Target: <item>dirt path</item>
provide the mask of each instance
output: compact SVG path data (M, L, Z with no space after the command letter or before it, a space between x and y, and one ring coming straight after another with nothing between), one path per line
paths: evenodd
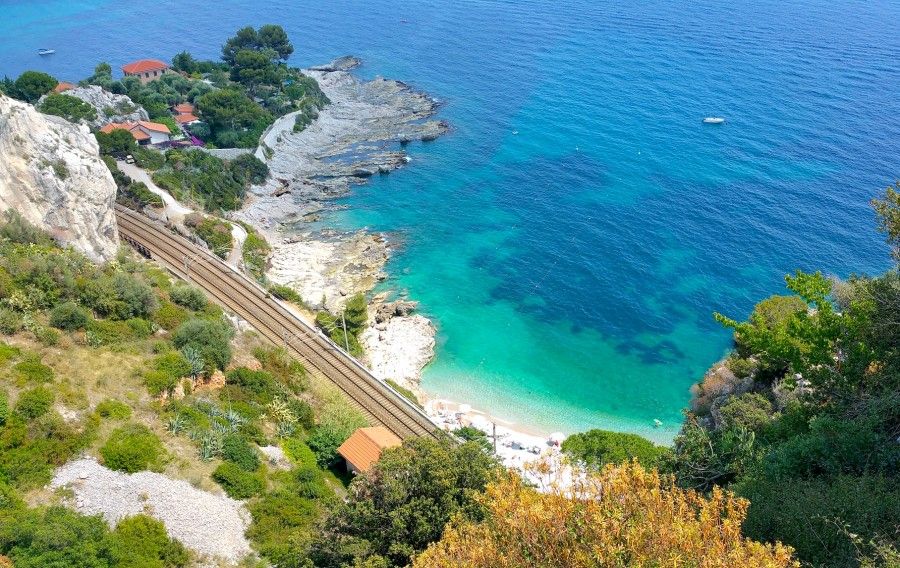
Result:
M163 212L169 222L181 224L185 216L196 211L181 203L168 192L155 184L149 174L138 166L121 161L117 161L118 168L135 181L143 182L151 192L161 197L165 205ZM233 241L233 247L225 262L237 268L242 260L242 249L248 233L240 224L224 220L230 224Z

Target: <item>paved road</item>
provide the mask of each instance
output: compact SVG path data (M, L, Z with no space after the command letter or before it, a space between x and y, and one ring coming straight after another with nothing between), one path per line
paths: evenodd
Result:
M323 377L336 385L373 425L383 425L403 439L420 436L442 437L437 426L420 409L373 375L317 330L308 325L270 296L254 282L207 251L176 235L162 225L132 210L115 205L120 234L131 245L205 291L212 300L246 320L262 335L277 345L281 345L304 362L309 372Z

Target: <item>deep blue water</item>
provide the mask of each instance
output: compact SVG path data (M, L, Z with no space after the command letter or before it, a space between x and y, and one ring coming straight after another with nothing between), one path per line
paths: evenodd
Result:
M783 290L783 275L796 269L818 269L837 275L881 272L890 264L867 201L900 175L900 36L896 33L900 4L874 1L779 0L618 3L609 1L329 2L73 2L0 2L0 72L12 75L33 67L72 81L87 75L100 59L117 66L138 57L168 58L184 48L201 57L216 56L223 40L244 24L281 23L297 47L291 63L302 66L353 53L366 61L359 73L400 78L446 102L441 114L455 126L452 134L434 143L411 145L411 167L373 181L345 201L352 207L330 221L338 225L392 231L404 246L391 262L391 288L408 292L439 325L438 357L425 374L425 390L470 402L503 418L566 432L598 426L636 431L665 441L677 429L690 385L729 347L729 335L711 320L713 310L743 318L758 299ZM704 126L699 121L710 114L727 116L725 126ZM35 55L40 46L59 50L49 59ZM661 430L649 427L654 417L664 421Z

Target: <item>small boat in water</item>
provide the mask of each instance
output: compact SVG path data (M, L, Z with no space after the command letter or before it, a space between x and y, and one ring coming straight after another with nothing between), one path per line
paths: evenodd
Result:
M38 50L38 54L42 56L51 55L55 53L55 49L54 49L43 48Z
M706 117L701 121L705 124L721 124L725 122L725 118L723 117Z

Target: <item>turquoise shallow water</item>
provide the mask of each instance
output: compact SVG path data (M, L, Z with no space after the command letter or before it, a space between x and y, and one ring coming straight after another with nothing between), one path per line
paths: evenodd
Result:
M729 337L710 318L714 310L743 317L758 299L781 290L786 271L817 268L839 275L881 271L888 266L887 250L876 233L867 201L897 176L900 145L900 42L892 24L900 20L900 6L890 2L762 1L672 3L654 0L635 5L567 0L550 5L534 1L402 2L148 2L0 2L0 72L14 75L27 68L44 69L66 80L86 75L102 58L117 66L139 56L169 57L181 49L212 57L226 36L242 24L283 23L298 49L291 62L305 66L352 52L366 61L359 73L401 78L445 101L441 116L453 123L453 133L435 143L411 145L412 165L358 189L332 223L390 231L403 247L391 261L388 288L408 292L438 324L438 358L426 371L423 386L431 392L472 403L505 419L527 423L549 431L605 427L640 432L665 442L677 430L691 383L729 347ZM718 128L699 124L706 115L725 115L729 122ZM56 47L59 53L46 60L34 55L38 47Z

